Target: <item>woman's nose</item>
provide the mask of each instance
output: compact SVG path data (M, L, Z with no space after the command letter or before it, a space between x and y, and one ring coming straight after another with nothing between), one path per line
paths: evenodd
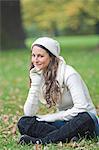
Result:
M35 56L35 61L38 61L38 56Z

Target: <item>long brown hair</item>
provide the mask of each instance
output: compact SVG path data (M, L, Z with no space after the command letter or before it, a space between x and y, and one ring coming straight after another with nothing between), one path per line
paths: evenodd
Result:
M47 105L49 108L54 105L56 105L57 102L59 102L61 96L61 92L59 83L56 79L58 66L59 62L59 58L58 58L55 56L48 50L43 46L38 44L33 45L35 46L35 45L42 48L47 51L47 52L51 58L51 60L46 70L43 71L43 74L45 82L43 87L43 91L44 97L47 103ZM30 70L34 67L34 66L32 62L31 61ZM30 82L31 84L31 79Z

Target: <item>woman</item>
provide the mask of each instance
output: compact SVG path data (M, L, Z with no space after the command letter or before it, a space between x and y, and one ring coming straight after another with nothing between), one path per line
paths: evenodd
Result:
M74 138L78 139L81 137L89 136L94 137L97 127L99 128L96 115L97 117L96 111L91 99L87 88L84 82L78 72L70 66L66 64L63 58L59 56L60 52L60 48L59 43L55 40L51 38L47 37L41 37L34 41L32 45L32 56L30 72L30 82L31 84L27 99L24 106L24 112L25 116L20 119L18 123L18 127L21 134L21 139L20 137L19 143L24 143L28 144L30 143L34 144L37 142L44 144L61 142L68 142ZM56 112L51 114L41 115L37 114L39 107L39 101L43 103L47 107L49 108L53 106L57 108Z

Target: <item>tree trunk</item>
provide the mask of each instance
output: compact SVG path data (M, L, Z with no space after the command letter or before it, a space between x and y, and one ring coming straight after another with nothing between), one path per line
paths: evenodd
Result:
M22 23L20 9L20 0L0 0L0 8L1 6L0 11L1 9L0 18L0 31L1 29L0 34L0 50L14 49L17 48L24 48L25 46L24 42L25 36L22 26Z
M96 32L96 34L99 34L99 21L97 21L95 26Z

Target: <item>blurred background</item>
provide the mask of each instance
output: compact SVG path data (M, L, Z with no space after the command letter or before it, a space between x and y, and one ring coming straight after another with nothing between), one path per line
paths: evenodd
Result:
M99 34L99 0L0 0L0 4L1 10L0 8L1 13L0 18L0 48L1 50L5 49L18 48L23 48L26 46L25 39L30 38L42 36L56 36L79 35L88 35Z

